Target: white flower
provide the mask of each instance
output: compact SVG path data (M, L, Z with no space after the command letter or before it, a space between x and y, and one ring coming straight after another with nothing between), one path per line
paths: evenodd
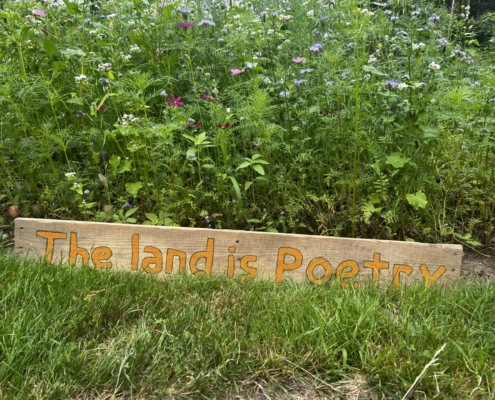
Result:
M67 172L69 173L65 173L65 176L68 178L73 177L77 174L74 172Z
M412 46L412 50L415 51L424 49L425 46L427 46L423 43L421 42L419 43L413 43Z
M402 90L408 87L409 86L405 83L399 83L397 87L397 89L401 91Z
M374 55L370 55L368 60L368 64L373 64L377 62L378 60Z
M109 63L98 64L98 70L101 71L108 71L112 69L112 65L113 64Z
M290 93L287 91L281 91L280 94L281 97L286 97L286 98L290 96Z
M272 83L271 82L270 78L268 77L266 77L263 81L263 83L268 84Z
M87 76L83 74L82 74L78 76L74 76L76 77L74 78L76 82L76 83L80 83L86 80L87 78Z
M423 87L426 86L426 83L422 82L416 82L413 84L414 88L418 89Z
M226 112L229 113L231 112L231 109L230 108L226 108Z
M273 29L268 29L267 33L269 34L267 35L271 35L275 32L274 31Z
M311 10L309 11L305 14L309 17L313 17L314 15L314 10Z
M433 70L439 70L441 68L440 65L434 62L431 62L428 67L429 68Z
M130 52L140 52L140 49L138 45L134 44L134 45L130 47Z
M133 57L130 55L126 55L122 52L120 52L120 55L123 60L129 60Z
M370 17L374 15L374 12L370 11L369 10L365 8L366 9L362 9L361 12L363 14Z

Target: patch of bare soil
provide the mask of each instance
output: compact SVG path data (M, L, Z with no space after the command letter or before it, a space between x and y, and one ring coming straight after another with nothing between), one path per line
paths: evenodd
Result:
M486 279L491 281L495 281L495 247L489 247L491 248L486 248L480 251L474 251L467 248L464 248L463 258L461 272L461 278L465 279L478 278Z

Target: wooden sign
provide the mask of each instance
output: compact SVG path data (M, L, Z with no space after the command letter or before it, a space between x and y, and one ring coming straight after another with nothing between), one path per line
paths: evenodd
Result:
M279 283L289 279L299 282L309 281L317 286L335 280L344 287L357 287L370 279L375 286L384 281L398 286L402 283L419 280L430 286L435 283L445 283L459 280L463 246L377 240L340 238L291 234L171 227L124 225L101 223L17 218L15 222L15 243L18 254L24 254L31 258L36 257L44 258L50 262L64 262L94 266L98 268L127 271L140 271L158 276L170 274L188 274L203 275L218 274L233 278L237 277L269 279Z

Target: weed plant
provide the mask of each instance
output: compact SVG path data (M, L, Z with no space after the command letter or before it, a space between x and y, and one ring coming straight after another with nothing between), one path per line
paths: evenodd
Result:
M452 14L428 1L404 2L260 0L232 2L202 1L151 2L146 0L86 2L52 1L41 3L23 0L6 2L0 14L0 111L0 205L5 210L14 203L21 207L21 215L54 218L309 233L339 236L374 237L442 242L455 240L474 245L492 240L495 205L494 146L495 67L492 35L479 24L474 27L467 8ZM483 47L476 39L482 31Z
M495 387L495 292L488 282L462 282L449 288L412 286L381 291L373 287L346 290L334 285L321 287L240 280L179 276L159 281L143 274L112 273L85 267L63 267L19 260L7 255L0 257L0 398L16 399L111 398L205 398L223 398L249 392L260 382L271 382L275 387L286 388L289 378L307 381L324 396L334 393L334 383L360 375L378 398L402 398L436 352L445 344L436 364L430 367L415 386L412 398L493 398Z

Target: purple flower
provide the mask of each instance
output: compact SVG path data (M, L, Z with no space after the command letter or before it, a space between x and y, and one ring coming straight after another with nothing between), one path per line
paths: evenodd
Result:
M124 205L124 207L129 209L132 208L132 204L127 201Z
M46 15L47 15L45 11L37 9L32 9L32 13L37 16L42 17L46 17Z
M181 97L180 96L176 98L175 98L174 94L171 93L168 99L167 100L172 107L177 107L182 106L185 104L181 101Z
M440 16L438 14L434 13L435 14L432 14L428 20L429 23L431 24L435 24L440 21Z
M303 57L298 57L290 59L295 63L301 63L306 61L307 60Z
M183 8L179 9L179 11L181 14L183 18L187 20L188 15L190 14L191 10L187 8Z
M343 71L341 75L342 79L347 79L349 75L349 72L347 71Z
M197 155L193 152L188 152L187 155L188 158L193 158Z
M394 89L398 87L400 83L394 80L389 80L385 82L384 87L390 89Z
M246 66L243 67L243 68L239 70L240 69L231 69L231 74L234 75L238 75L244 72L245 72L246 68Z
M317 43L313 45L308 49L313 52L318 53L323 51L323 46L319 43Z
M449 43L447 39L445 38L439 38L441 39L437 39L437 47L446 47Z
M177 23L178 26L186 29L190 28L194 26L194 23L180 22Z
M308 68L306 69L301 69L300 72L302 74L309 73L313 70Z
M305 79L296 79L295 81L294 79L294 84L298 87L303 84L307 82L307 80Z

